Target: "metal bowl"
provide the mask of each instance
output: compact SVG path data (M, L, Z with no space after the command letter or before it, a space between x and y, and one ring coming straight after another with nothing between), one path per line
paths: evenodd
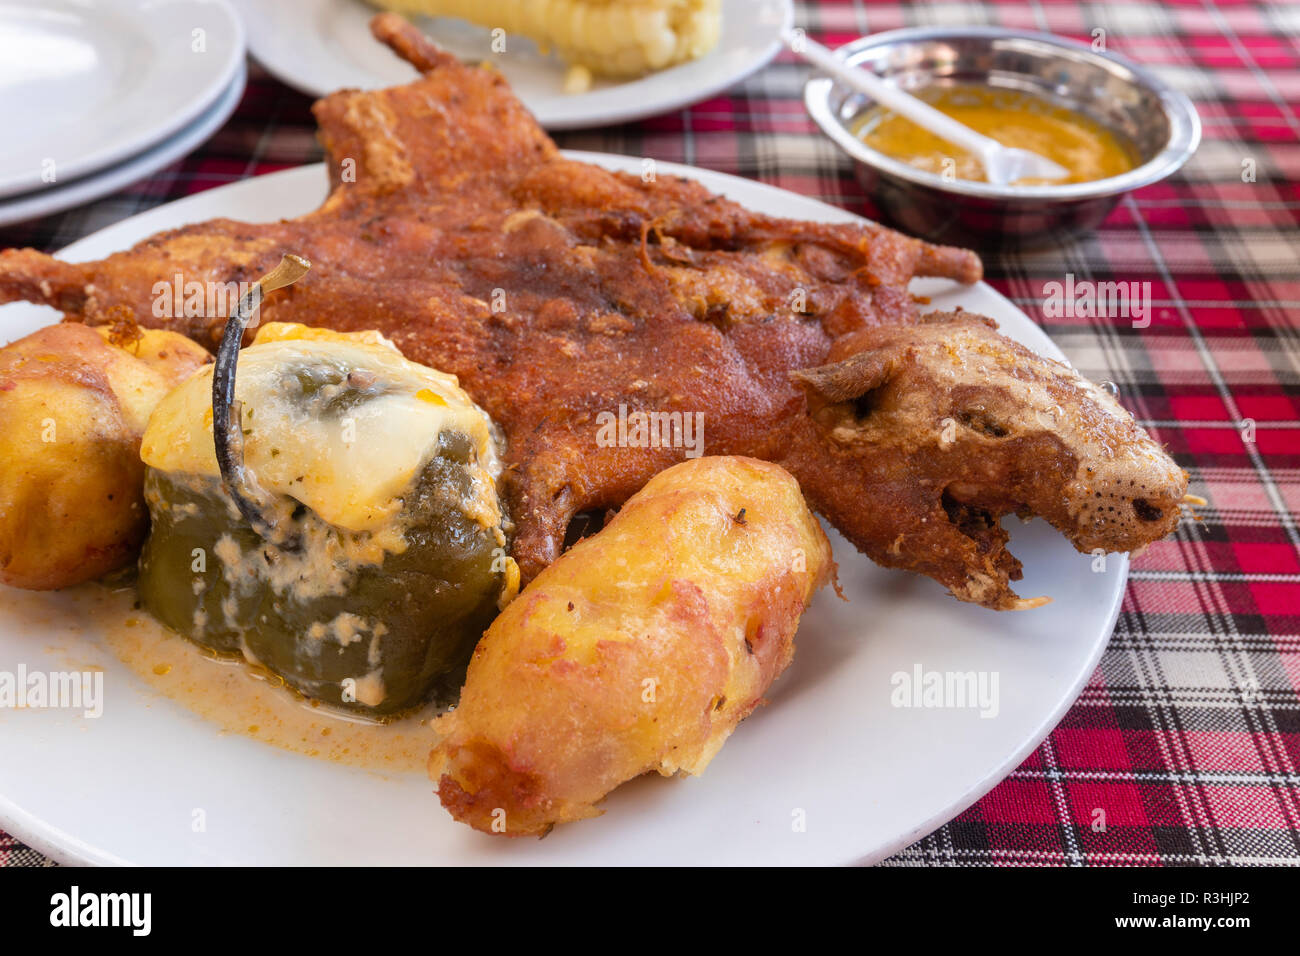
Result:
M911 92L925 87L977 84L1029 93L1085 115L1112 131L1131 151L1138 165L1124 174L1090 182L1059 185L1009 186L949 179L913 167L867 146L850 131L853 123L874 104L868 97L849 90L818 74L805 85L805 105L820 128L853 159L857 176L883 213L906 232L935 241L988 246L1064 235L1097 225L1126 193L1166 178L1182 166L1195 151L1200 139L1200 121L1190 100L1142 68L1115 54L1097 52L1087 45L1046 34L977 27L900 29L864 37L837 51L855 66L870 69Z

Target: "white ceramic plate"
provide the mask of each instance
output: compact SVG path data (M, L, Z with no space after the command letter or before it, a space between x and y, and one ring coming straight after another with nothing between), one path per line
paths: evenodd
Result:
M116 0L106 3L88 3L83 0L0 0L0 110L6 119L6 133L0 151L0 198L45 190L117 163L177 133L214 105L243 66L245 48L242 24L227 0Z
M0 226L49 215L87 203L115 192L150 175L191 152L208 139L223 125L239 104L246 85L246 67L240 62L231 83L210 108L189 124L161 143L123 162L71 182L52 184L34 192L0 201Z
M626 82L598 80L588 93L563 93L564 65L554 56L543 56L532 41L507 37L507 52L493 53L490 31L448 18L419 18L419 25L443 47L468 61L491 61L502 71L516 94L543 126L553 130L611 125L671 111L717 94L766 65L779 50L781 29L793 21L793 0L723 0L724 28L719 46L702 59ZM372 38L367 24L378 9L358 0L234 0L245 20L251 51L266 68L284 82L308 94L319 97L347 87L366 89L408 83L414 69Z
M1027 567L1021 595L1051 594L1056 602L1036 611L1002 614L955 601L930 579L877 568L832 532L846 604L824 589L801 623L794 663L769 692L770 703L744 722L700 778L640 778L612 793L600 818L556 828L544 841L504 840L476 833L445 814L423 775L383 775L322 762L219 730L151 689L105 652L105 713L94 721L51 710L0 710L0 827L57 859L80 862L298 864L842 864L874 861L912 842L967 807L1021 762L1058 722L1092 672L1112 630L1127 573L1127 560L1113 556L1104 574L1043 523L1013 524L1012 547ZM314 210L327 192L324 166L312 166L252 179L159 207L83 239L64 251L71 260L98 259L163 229L219 216L260 222ZM0 590L0 669L56 670L95 657L96 622L55 610L48 630L25 634L15 607L40 600L58 609L60 597ZM997 674L1000 710L988 719L969 709L908 709L892 706L892 674L928 670ZM997 318L1008 335L1049 356L1062 356L1035 324L992 288L928 280L916 284L942 310L959 306ZM685 175L764 213L827 221L853 220L843 210L748 180L667 164L669 172ZM57 318L51 310L23 304L0 308L0 328L15 337ZM640 160L578 152L574 157L635 172ZM188 823L196 806L206 810L207 832L193 833Z

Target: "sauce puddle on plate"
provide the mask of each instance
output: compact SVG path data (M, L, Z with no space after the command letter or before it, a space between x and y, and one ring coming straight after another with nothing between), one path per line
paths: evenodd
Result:
M1126 173L1136 167L1130 152L1113 133L1086 116L1027 93L976 85L957 85L912 91L914 95L949 116L1008 147L1027 149L1054 161L1071 172L1066 180L1019 179L1018 185L1090 182ZM877 151L925 171L966 181L987 182L981 162L975 157L879 105L865 112L852 126L853 134Z
M429 752L438 739L428 722L441 711L433 705L396 720L383 724L313 704L236 660L217 658L156 622L149 614L135 607L136 593L133 587L112 588L95 583L63 591L75 604L79 616L91 623L83 640L99 637L120 661L158 693L179 703L227 733L241 734L289 751L375 771L424 774Z

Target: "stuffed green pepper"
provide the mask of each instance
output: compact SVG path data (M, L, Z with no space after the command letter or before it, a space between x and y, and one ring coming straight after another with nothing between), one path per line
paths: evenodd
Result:
M143 606L164 624L217 653L241 656L310 698L380 718L414 708L440 690L455 691L476 641L499 610L518 591L518 571L506 551L509 526L495 488L501 470L498 432L489 417L459 388L456 378L409 361L378 332L342 333L274 322L262 327L252 345L240 350L231 428L239 432L244 495L231 495L213 450L213 367L198 372L165 398L151 417L140 448L146 468L145 499L153 522L140 562L139 590ZM257 500L256 520L249 520L246 496Z

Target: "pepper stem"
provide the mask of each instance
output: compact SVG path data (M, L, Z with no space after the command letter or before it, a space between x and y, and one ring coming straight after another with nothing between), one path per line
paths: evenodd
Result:
M235 398L236 368L244 334L254 319L265 295L298 281L310 268L310 261L296 255L286 253L276 268L257 281L239 301L228 320L216 356L213 375L212 398L214 447L224 489L253 530L268 543L289 550L296 550L300 543L274 520L267 516L269 499L244 464L241 405Z

